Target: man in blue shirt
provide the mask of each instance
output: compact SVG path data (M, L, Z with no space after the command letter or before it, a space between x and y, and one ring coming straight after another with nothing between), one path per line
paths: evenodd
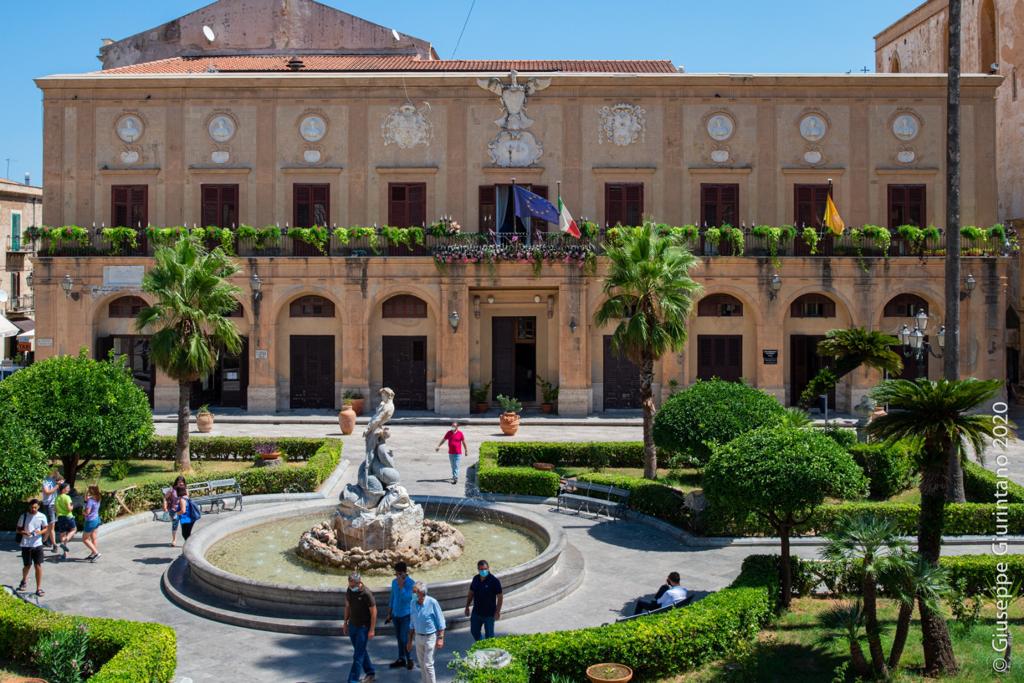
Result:
M443 649L446 624L442 610L437 600L427 595L427 587L424 582L419 581L414 584L413 590L416 598L411 602L411 628L406 650L411 652L414 646L420 665L422 683L436 683L436 676L434 668L434 660L435 650Z
M475 641L481 640L481 626L483 626L486 638L494 638L494 621L499 619L503 601L502 587L500 581L489 572L489 563L485 560L479 560L478 565L478 574L472 579L467 598L465 614L470 617L471 632Z
M398 645L398 659L390 665L390 669L404 666L411 671L413 667L412 655L406 648L409 637L412 603L414 596L413 590L414 580L408 575L406 562L399 562L394 565L395 577L391 585L389 611L385 623L394 622L396 637Z

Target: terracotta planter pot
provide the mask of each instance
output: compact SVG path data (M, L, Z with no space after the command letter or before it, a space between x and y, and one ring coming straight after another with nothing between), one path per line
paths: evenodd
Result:
M196 415L196 422L199 433L208 433L212 431L214 424L214 415L211 413L200 413Z
M518 413L510 412L501 413L500 420L500 428L505 435L512 436L516 434L518 430L520 417Z
M259 454L259 459L267 461L280 459L281 453L280 451L275 451L270 453L263 453Z
M475 403L475 413L486 413L489 409L489 403L485 402Z
M541 406L542 413L549 414L553 413L554 409L554 403L542 403Z
M600 663L589 666L586 672L587 678L592 683L626 683L633 678L633 672L631 668L625 665L614 663Z
M338 414L339 427L343 435L349 435L353 433L356 423L357 416L354 410L350 404L347 404Z
M365 399L360 398L358 399L348 399L351 400L352 409L358 417L363 414L364 405Z
M554 464L550 463L540 462L536 462L532 464L536 470L543 471L554 471Z

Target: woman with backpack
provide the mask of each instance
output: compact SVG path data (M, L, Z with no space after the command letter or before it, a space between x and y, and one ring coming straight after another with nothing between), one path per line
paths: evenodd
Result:
M94 562L101 557L97 543L97 530L101 523L99 514L101 501L101 494L98 486L92 485L88 487L84 511L83 542L91 552L88 561Z
M179 511L180 505L180 499L178 495L179 488L187 488L186 479L180 474L175 480L173 485L168 489L163 501L163 509L170 517L172 538L170 543L171 547L175 547L178 530L180 523Z
M196 504L191 500L186 486L182 485L177 488L177 494L179 498L179 502L178 515L181 527L182 537L187 541L191 534L194 524L198 521L201 516L201 512Z

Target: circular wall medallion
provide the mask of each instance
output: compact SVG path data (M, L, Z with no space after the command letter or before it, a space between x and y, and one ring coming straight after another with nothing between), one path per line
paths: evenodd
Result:
M312 149L303 151L303 158L305 162L310 163L318 163L321 159L321 153L319 150Z
M706 129L709 136L716 141L723 141L727 140L733 135L734 129L734 121L729 115L722 113L718 113L713 115L707 120Z
M903 113L894 118L892 124L892 131L895 137L903 141L908 141L913 140L919 133L920 123L915 115L907 113Z
M236 129L236 125L233 119L229 116L221 114L217 115L210 119L208 126L209 135L215 142L222 143L229 141L234 136Z
M211 160L215 163L219 164L223 164L228 162L230 158L229 152L222 150L216 150L211 155Z
M302 138L308 142L316 142L321 140L325 136L326 130L326 122L323 117L316 115L307 115L301 121L299 127L299 131Z
M912 150L900 150L896 156L896 160L900 163L906 164L913 163L916 158L916 153Z
M724 163L728 161L730 156L728 151L723 149L718 149L711 152L710 156L712 160L717 163Z
M809 114L801 118L799 126L800 134L805 140L812 142L820 141L825 137L828 127L827 123L821 115L817 114Z
M129 114L120 117L117 121L115 127L116 133L119 139L124 142L130 144L135 142L143 135L144 125L139 117L133 114Z
M140 157L139 152L135 150L129 150L121 152L120 156L122 163L129 164L133 164L138 162Z
M803 158L806 163L813 164L817 164L821 162L823 157L821 152L817 150L810 150L804 153Z

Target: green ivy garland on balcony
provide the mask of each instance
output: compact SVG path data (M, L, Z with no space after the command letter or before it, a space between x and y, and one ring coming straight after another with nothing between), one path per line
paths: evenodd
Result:
M883 257L888 258L891 241L891 234L888 228L871 224L851 229L850 233L856 252L859 266L864 272L868 272L869 269L864 259L863 250L863 245L865 240L869 241L877 246L881 251Z
M327 248L329 236L327 228L322 226L313 226L308 228L293 227L288 228L287 235L290 239L301 241L312 246L323 255L327 255Z
M820 238L819 234L816 228L812 227L805 227L801 233L801 237L808 246L811 255L817 254L817 249Z
M779 267L778 250L779 243L784 239L791 240L795 238L796 234L796 229L790 225L776 226L758 225L751 228L751 235L762 238L766 240L767 245L771 262L777 269Z
M110 243L113 250L117 251L121 251L127 248L134 248L138 246L138 231L132 228L124 227L110 227L101 229L101 236Z

